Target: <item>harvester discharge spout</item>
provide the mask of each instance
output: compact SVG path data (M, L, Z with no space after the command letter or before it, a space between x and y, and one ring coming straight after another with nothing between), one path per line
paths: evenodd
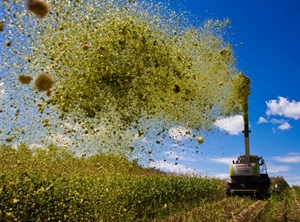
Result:
M248 117L248 113L244 113L243 117L244 121L244 130L242 131L244 134L244 141L245 151L245 155L248 160L250 160L250 151L249 138L249 134L251 131L249 129Z

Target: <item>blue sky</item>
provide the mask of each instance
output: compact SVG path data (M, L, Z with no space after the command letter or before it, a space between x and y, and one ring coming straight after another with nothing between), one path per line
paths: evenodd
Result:
M251 94L249 100L250 140L250 147L251 153L261 156L266 160L269 176L283 176L290 185L300 185L300 52L300 1L296 0L262 1L232 1L222 0L218 1L184 0L170 0L170 5L175 11L184 10L197 17L197 21L203 22L208 19L224 19L229 18L231 22L226 41L232 44L238 64L238 69L251 78ZM241 116L234 116L226 119L218 119L211 133L199 132L180 126L175 126L166 133L171 137L158 146L156 139L162 140L162 137L151 135L146 136L139 142L150 147L158 147L153 154L145 157L145 159L152 158L148 166L155 167L175 173L193 173L223 178L228 178L229 164L239 155L244 153L243 124ZM63 145L68 145L72 144L72 139L63 134L62 130L53 133L51 140ZM0 97L9 100L9 94L0 78ZM204 137L204 144L199 144L195 139L195 135ZM64 127L72 129L76 127L70 123ZM87 137L83 135L79 138L85 141ZM21 118L17 120L22 123L26 118Z
M300 47L300 1L296 0L258 1L230 1L226 0L216 1L187 0L185 1L172 1L171 5L175 10L182 9L190 12L201 20L212 18L222 20L228 17L231 21L231 27L228 31L229 41L233 46L238 63L238 69L251 78L251 94L249 100L249 117L251 133L250 138L250 152L264 157L270 176L283 176L290 185L300 185ZM184 136L179 136L178 132L192 131L181 127L170 131L175 136L179 137L173 141L180 141L181 145L175 143L170 145L170 150L166 150L165 154L170 162L166 162L159 159L149 165L173 172L189 173L194 172L224 178L228 177L228 169L231 161L244 152L244 143L242 131L243 127L242 119L239 115L228 119L221 119L216 123L215 128L228 131L227 135L223 132L205 135L205 142L199 146L195 140L191 142ZM179 147L187 148L184 152L173 151L171 147ZM195 153L195 148L198 145L198 153Z

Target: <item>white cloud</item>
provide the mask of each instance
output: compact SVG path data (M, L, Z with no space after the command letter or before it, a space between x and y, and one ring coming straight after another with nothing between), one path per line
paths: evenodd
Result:
M289 118L291 118L297 120L300 118L300 102L296 102L295 100L289 101L286 98L278 96L278 100L270 100L266 102L266 104L268 108L266 112L266 113L268 116L272 115L276 115L283 116Z
M210 173L206 175L208 176L208 177L220 179L230 179L230 177L228 173Z
M282 124L286 122L286 120L282 119L277 119L273 118L269 121L273 124Z
M0 82L0 97L2 97L5 93L4 83L2 82Z
M293 127L287 122L286 122L282 124L278 127L278 129L283 130L287 130Z
M242 132L244 128L244 124L243 117L242 115L235 115L235 116L224 118L218 118L214 124L216 126L222 130L226 131L227 132L232 135L237 135Z
M287 130L293 127L286 121L287 120L281 119L272 118L270 121L270 123L275 124L280 124L280 127L279 125L278 129L283 130ZM274 129L273 127L273 131L274 133Z
M154 161L156 162L152 162L148 165L151 167L154 167L161 170L173 173L186 174L195 174L196 172L196 170L192 168L186 166L182 164L179 164L175 165L175 163L168 162L164 161Z
M191 129L188 128L183 126L175 126L177 127L172 127L169 129L169 133L170 137L174 140L178 140L180 141L184 139L188 139L192 136L192 132Z
M181 155L177 154L172 151L165 151L167 152L163 152L168 156L168 158L175 160L186 161L194 162L199 161L199 157L198 159L190 156Z
M58 146L64 147L68 147L72 145L72 139L70 137L63 135L59 134L55 134L57 135L54 135L50 137L49 136L49 140L53 143Z
M31 144L30 147L32 149L45 149L45 146L44 146L40 144L34 143L35 144Z
M286 172L291 170L291 167L289 166L277 165L267 164L267 169L268 173L275 173Z
M262 123L268 123L269 121L263 117L259 117L259 119L257 123L259 124Z
M286 163L300 163L300 153L289 153L288 155L284 156L274 156L273 155L272 160L279 162Z
M216 163L229 165L233 162L232 161L236 159L238 157L223 157L219 158L211 158L208 160Z
M80 125L76 123L75 125L71 125L70 123L63 123L63 125L66 129L76 132L74 131L79 131L80 129Z
M290 175L288 176L284 176L284 178L288 183L290 186L300 186L300 175Z

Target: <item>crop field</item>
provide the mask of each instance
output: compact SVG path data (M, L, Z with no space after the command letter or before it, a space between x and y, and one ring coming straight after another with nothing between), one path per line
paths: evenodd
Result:
M250 221L248 222L256 221L281 222L285 221L296 222L300 221L299 194L299 187L289 187L286 183L283 178L271 178L272 181L282 185L283 189L278 193L271 190L271 197L265 200L259 200L249 197L238 197L238 196L226 198L206 204L187 212L165 218L163 221L222 221L239 222Z
M0 180L0 221L299 221L300 209L299 205L300 191L299 187L290 188L282 178L272 178L272 188L275 182L280 185L281 189L279 193L271 191L271 197L266 200L259 200L249 197L225 197L225 184L223 180L200 177L194 177L178 175L169 175L154 169L145 169L121 156L101 154L88 157L84 155L80 156L58 147L51 146L43 150L33 150L24 145L20 145L17 149L7 146L1 146L0 155L0 165L1 169Z

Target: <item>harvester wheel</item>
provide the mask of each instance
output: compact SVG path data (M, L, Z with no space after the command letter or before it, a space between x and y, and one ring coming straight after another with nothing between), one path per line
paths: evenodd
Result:
M227 198L228 197L231 196L230 189L231 189L229 184L227 184L225 189L226 193Z
M260 189L260 198L263 199L267 199L269 197L268 192L268 186L267 182L263 182L262 184L261 182Z

